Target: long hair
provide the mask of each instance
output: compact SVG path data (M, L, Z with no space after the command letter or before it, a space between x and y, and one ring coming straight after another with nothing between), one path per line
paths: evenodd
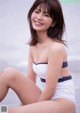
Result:
M45 9L46 8L49 13L50 16L54 22L55 23L53 27L48 28L47 34L49 37L50 38L56 40L54 41L58 41L61 42L65 44L63 39L62 38L63 32L64 34L65 26L65 22L64 21L62 9L60 4L58 0L35 0L35 1L32 6L28 13L28 18L30 29L31 34L31 38L29 42L30 47L31 46L35 46L39 41L38 42L38 37L36 32L37 31L33 29L31 21L31 16L33 12L39 5L43 8Z

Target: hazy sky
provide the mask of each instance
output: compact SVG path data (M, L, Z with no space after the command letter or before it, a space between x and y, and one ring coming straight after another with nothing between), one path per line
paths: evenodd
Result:
M6 58L9 59L11 58L11 55L15 57L12 58L17 58L25 59L25 52L27 53L25 44L30 37L30 34L28 24L27 17L27 13L34 0L0 0L0 50L2 54L0 55L0 59L3 58L5 59L5 56L6 54L10 54ZM70 56L74 56L72 57L79 56L80 54L79 48L80 44L80 12L80 3L68 3L62 2L62 6L65 20L66 26L66 34L65 36L67 39L69 47L70 47L68 51Z

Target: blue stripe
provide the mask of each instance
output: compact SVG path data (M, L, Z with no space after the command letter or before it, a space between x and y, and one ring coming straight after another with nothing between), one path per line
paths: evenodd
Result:
M68 65L67 61L65 62L63 62L62 68L68 67Z
M33 62L35 65L42 64L49 64L46 62L41 62L37 63Z
M65 61L64 63L63 61L62 68L64 68L68 66L68 65L67 61ZM41 62L37 63L33 62L35 65L44 64L49 64L46 62Z
M58 82L62 82L72 79L72 77L70 76L65 76L67 77L60 78L59 77ZM41 82L46 82L46 79L40 78L41 80Z

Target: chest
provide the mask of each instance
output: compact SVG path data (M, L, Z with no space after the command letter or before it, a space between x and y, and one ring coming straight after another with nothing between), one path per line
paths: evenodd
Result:
M47 47L40 48L36 47L36 49L35 47L32 54L33 60L33 61L37 63L40 62L47 62L48 60L49 48Z

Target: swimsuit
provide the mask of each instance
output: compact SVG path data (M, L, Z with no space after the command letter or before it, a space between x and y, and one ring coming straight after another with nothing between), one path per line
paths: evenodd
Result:
M70 100L75 103L75 90L73 80L71 75L64 77L59 76L61 77L58 78L58 80L55 92L51 98L51 100L53 100L59 98L64 98ZM44 90L46 83L46 77L48 65L49 64L44 62L36 63L34 61L33 65L33 69L36 74L36 75L40 77L40 82L41 86L39 87L41 90L42 92ZM67 62L63 62L62 68L64 68L68 66Z

